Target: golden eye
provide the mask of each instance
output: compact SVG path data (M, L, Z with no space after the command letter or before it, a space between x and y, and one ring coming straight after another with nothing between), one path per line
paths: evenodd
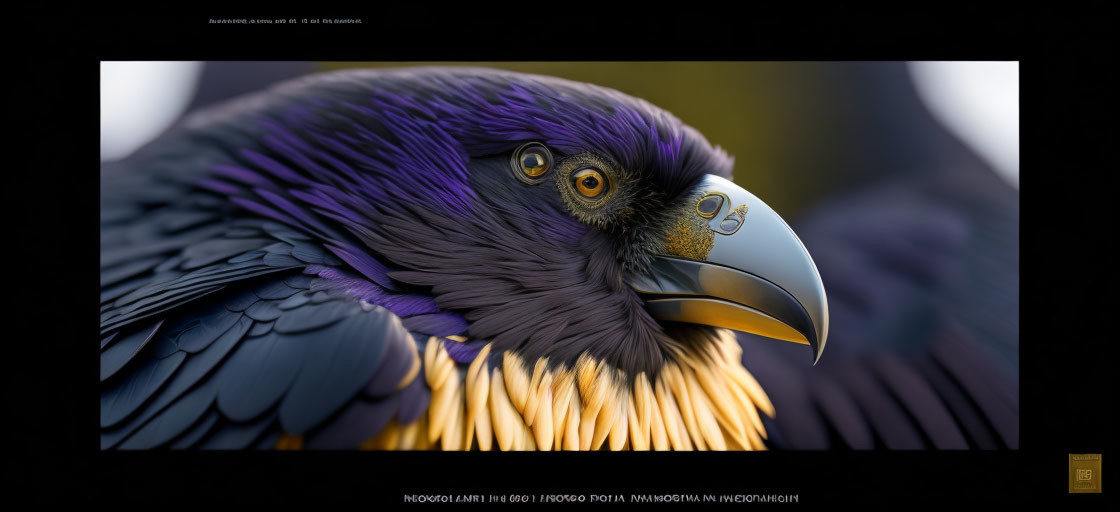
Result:
M608 186L606 178L598 169L589 167L578 170L572 174L572 182L574 187L578 193L586 198L594 198L603 194L606 190Z
M519 178L528 183L538 183L552 166L552 156L547 147L538 143L528 143L518 148L513 154L511 164Z

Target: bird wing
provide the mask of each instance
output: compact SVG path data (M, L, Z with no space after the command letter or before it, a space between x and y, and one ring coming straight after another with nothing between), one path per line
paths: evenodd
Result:
M962 187L959 174L888 183L821 207L796 229L818 264L828 295L831 319L828 350L817 366L808 365L802 352L742 334L743 361L768 392L777 415L767 426L774 446L803 449L847 448L921 449L1018 448L1017 330L1004 328L1016 323L1017 209L1014 191L980 177Z
M195 179L168 162L187 156L162 151L103 166L101 184L101 448L140 449L164 446L230 449L275 446L283 433L300 436L301 445L311 448L354 448L392 424L414 426L428 406L430 391L422 375L420 354L430 340L462 332L466 325L456 314L439 311L431 297L389 289L364 274L380 272L341 237L331 246L317 241L298 223L286 224L246 214L218 196L193 186Z

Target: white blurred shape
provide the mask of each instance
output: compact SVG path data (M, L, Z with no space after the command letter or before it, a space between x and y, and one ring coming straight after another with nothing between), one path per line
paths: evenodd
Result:
M983 61L979 62L910 62L909 68L920 96L936 118L962 139L1000 174L1004 179L1017 188L1019 184L1019 62Z
M125 157L158 135L178 119L193 97L202 68L202 62L178 61L174 62L104 61L100 63L100 125L101 129L100 146L100 161L116 160Z

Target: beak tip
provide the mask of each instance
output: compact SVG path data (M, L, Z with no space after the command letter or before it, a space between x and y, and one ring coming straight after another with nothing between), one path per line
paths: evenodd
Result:
M823 332L819 333L815 341L811 346L812 350L812 365L815 366L819 363L824 351L827 337L827 311L824 315L826 326Z
M824 329L813 332L816 336L811 338L810 349L811 347L811 360L812 366L816 366L819 362L825 349L826 341L828 336L827 319L828 318L827 308L821 316L824 320Z
M829 332L829 313L827 305L827 299L824 298L823 291L823 286L821 286L821 301L822 307L818 315L821 320L822 327L817 333L817 338L816 342L813 346L813 366L817 365L824 352Z

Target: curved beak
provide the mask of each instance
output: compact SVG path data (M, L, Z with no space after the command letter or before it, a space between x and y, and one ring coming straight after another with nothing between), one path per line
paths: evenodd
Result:
M820 275L806 248L781 217L757 197L728 180L708 174L699 185L700 195L679 217L675 226L666 236L665 253L655 258L649 275L630 275L629 284L645 298L648 311L658 320L701 324L732 329L811 346L813 364L818 361L824 349L828 331L828 307Z

